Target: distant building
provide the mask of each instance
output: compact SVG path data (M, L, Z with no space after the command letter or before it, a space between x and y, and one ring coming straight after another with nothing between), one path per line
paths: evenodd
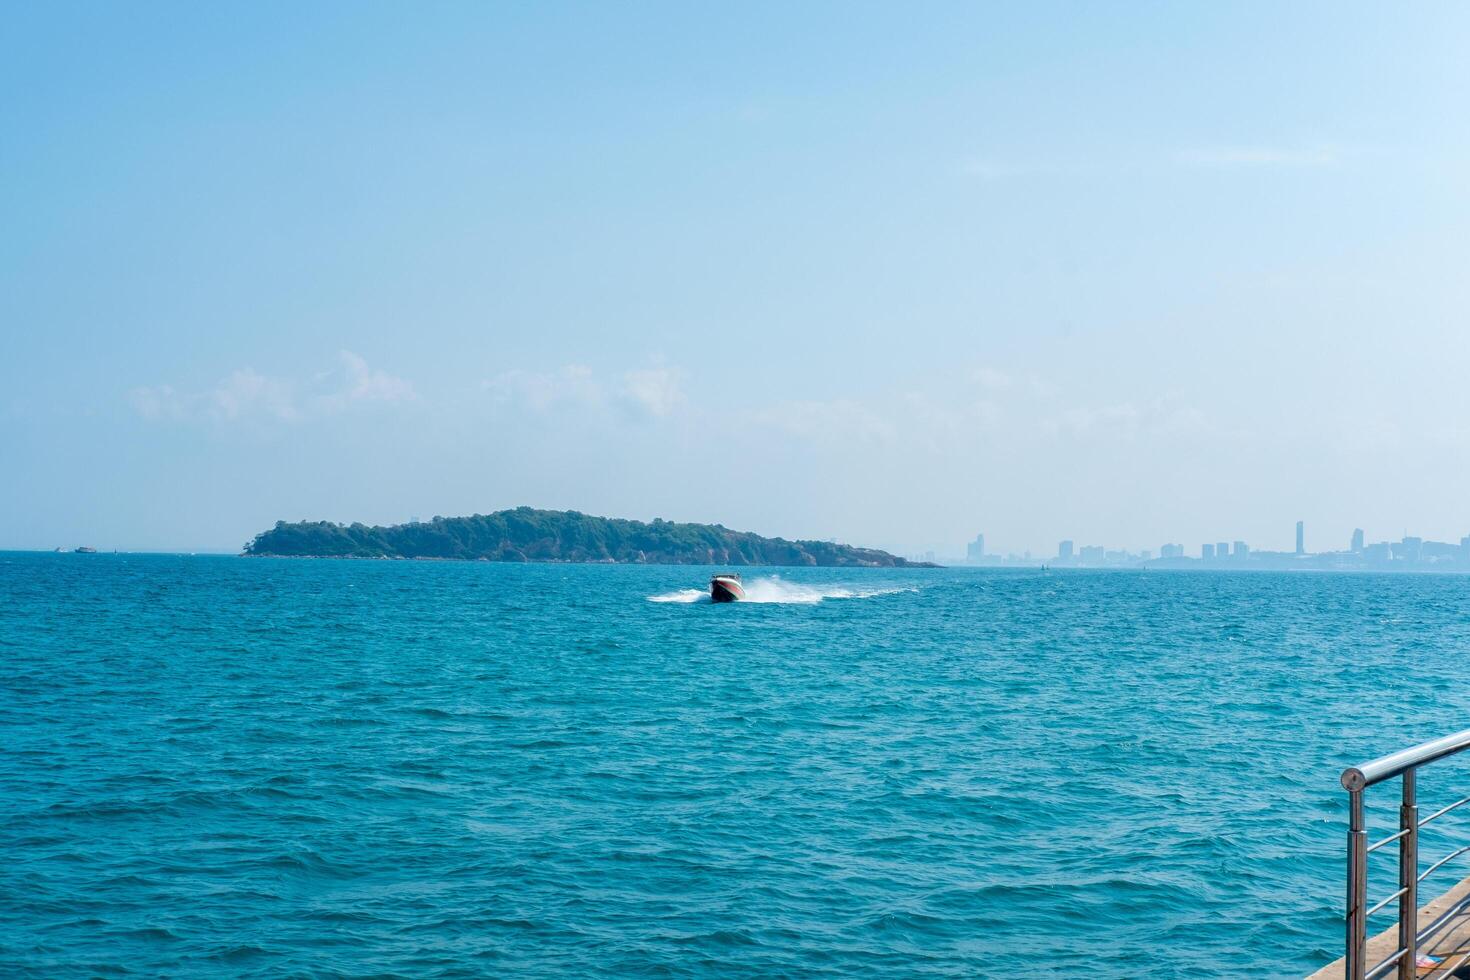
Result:
M967 560L971 562L978 562L983 560L985 552L985 542L983 533L977 535L973 542L967 544Z
M1101 564L1105 562L1106 558L1106 549L1102 546L1083 546L1080 551L1080 560L1084 563L1090 563Z
M1354 530L1352 537L1350 550L1354 553L1362 553L1364 550L1364 531L1360 528Z
M1300 555L1305 555L1304 540L1304 522L1300 520L1296 522L1296 543L1295 554Z
M1391 559L1391 546L1386 542L1364 546L1364 560L1371 564L1387 564Z
M1184 548L1183 544L1167 543L1160 546L1160 557L1165 559L1172 558L1182 558L1184 555Z
M1246 542L1240 540L1236 540L1233 545L1233 554L1235 558L1242 559L1248 556L1249 550Z
M1215 545L1211 544L1203 544L1201 547L1201 559L1207 561L1215 558Z
M1074 542L1071 540L1064 540L1059 543L1058 550L1058 558L1061 560L1071 560L1074 555Z
M1226 558L1230 556L1230 547L1228 542L1218 542L1216 545L1216 553L1219 558Z
M1458 558L1461 552L1461 547L1448 542L1423 541L1421 551L1421 558L1426 561L1451 562Z
M1406 536L1398 543L1392 546L1394 559L1409 562L1417 562L1421 559L1423 542L1422 538Z
M1148 561L1152 559L1152 551L1149 549L1143 549L1139 556L1141 560Z

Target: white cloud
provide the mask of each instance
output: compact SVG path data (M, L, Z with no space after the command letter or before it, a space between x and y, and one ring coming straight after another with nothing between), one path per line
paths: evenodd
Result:
M341 368L317 374L306 388L316 394L302 394L302 386L293 380L264 375L247 366L237 370L206 391L182 392L169 385L134 388L129 394L130 403L142 418L152 421L212 420L222 422L261 419L289 422L311 415L340 411L354 404L372 402L395 403L415 398L411 384L384 371L372 369L363 358L349 351L340 352Z
M518 370L504 372L482 384L498 404L526 407L538 412L545 412L562 405L590 406L602 402L604 397L601 386L593 377L591 369L583 365L569 364L553 372L533 372Z
M983 369L963 376L985 390L977 397L974 388L961 384L951 387L937 386L874 399L803 400L785 403L752 415L752 421L813 444L834 446L905 448L940 457L959 458L977 450L992 451L998 446L1028 446L1040 439L1068 439L1083 444L1124 444L1143 439L1191 438L1207 434L1232 439L1233 434L1212 424L1199 409L1168 397L1145 402L1123 401L1111 403L1067 402L1029 375L1008 375Z
M663 367L628 370L617 383L605 383L597 378L591 369L583 365L570 364L549 372L515 370L504 372L482 384L498 405L527 409L542 414L566 408L604 408L621 406L640 416L663 418L671 417L685 402L682 386L682 372L675 368Z
M247 367L234 372L206 395L205 410L214 417L232 421L250 415L263 415L289 421L297 417L293 394L288 383L264 376Z
M754 101L747 101L740 104L736 109L736 115L739 121L745 124L754 125L765 123L770 118L771 114L769 107L762 103Z
M986 367L981 367L972 372L972 377L979 386L988 391L1003 391L1012 387L1014 382L1010 375L998 370Z
M865 443L876 444L890 442L898 432L894 424L873 410L853 400L839 399L826 401L796 401L763 411L754 416L755 420L795 436L820 442L855 440Z
M137 413L145 419L152 421L184 418L187 413L183 400L170 385L136 387L129 392L129 399Z
M1022 175L1025 171L1019 167L990 158L982 157L973 157L964 161L960 165L961 175L987 181L1001 180Z
M1171 154L1152 147L1135 153L1109 157L1087 156L1083 157L1019 160L983 155L972 156L959 161L957 169L961 176L983 182L1001 182L1025 177L1062 178L1101 174L1122 175L1155 169L1162 163L1211 168L1326 168L1338 166L1351 157L1360 156L1369 151L1362 147L1347 147L1332 143L1309 143L1296 145L1251 144L1212 144L1178 149Z
M656 417L665 417L671 414L683 400L680 372L666 367L628 371L624 376L623 394L646 413Z
M1099 407L1075 407L1064 410L1057 417L1042 421L1043 431L1067 433L1073 435L1091 435L1099 430L1120 431L1131 431L1137 428L1139 417L1139 410L1130 403Z
M1315 168L1335 166L1341 162L1342 154L1338 148L1325 145L1302 147L1291 147L1260 145L1228 145L1195 148L1182 151L1176 155L1177 161L1191 165L1213 167L1276 167Z
M379 369L372 369L362 357L350 351L344 350L338 354L347 375L348 384L340 394L348 401L373 401L396 402L413 399L415 395L412 385L406 381Z
M1171 399L1160 399L1141 406L1132 402L1103 405L1069 407L1050 417L1041 419L1038 425L1041 432L1051 436L1063 435L1098 440L1114 438L1130 439L1140 436L1152 437L1211 434L1218 436L1230 435L1226 431L1212 426L1203 412L1191 406L1177 404Z

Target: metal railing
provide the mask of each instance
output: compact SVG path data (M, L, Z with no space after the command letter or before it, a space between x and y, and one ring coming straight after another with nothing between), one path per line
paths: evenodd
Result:
M1348 980L1375 980L1395 972L1399 980L1413 980L1416 976L1416 959L1419 946L1435 936L1470 905L1470 897L1457 903L1422 929L1418 929L1418 885L1452 859L1470 851L1470 846L1458 848L1419 873L1419 834L1421 827L1469 802L1470 797L1462 798L1420 819L1415 786L1418 768L1470 748L1470 729L1380 758L1344 771L1340 781L1349 794L1350 808L1347 854L1346 973ZM1398 831L1369 845L1364 812L1364 791L1369 787L1396 777L1403 778ZM1371 907L1367 906L1367 855L1397 841L1399 847L1398 888ZM1366 963L1368 918L1396 901L1398 916L1398 942L1396 952L1371 967ZM1444 964L1446 975L1470 958L1468 952L1455 964Z

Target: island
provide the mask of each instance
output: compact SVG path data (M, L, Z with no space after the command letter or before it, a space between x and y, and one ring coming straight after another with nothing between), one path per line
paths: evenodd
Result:
M883 551L821 541L769 538L716 525L671 522L660 519L648 522L592 516L573 511L551 511L522 507L495 513L386 526L325 522L280 522L257 536L244 547L244 556L343 558L478 560L509 562L590 562L613 563L867 567L935 567L930 563L912 562Z

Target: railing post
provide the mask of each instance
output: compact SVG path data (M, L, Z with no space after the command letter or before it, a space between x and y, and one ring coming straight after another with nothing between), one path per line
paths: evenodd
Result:
M1399 917L1399 947L1406 951L1398 964L1398 980L1415 980L1417 973L1416 961L1417 947L1416 941L1418 912L1417 893L1418 865L1418 810L1416 800L1416 768L1409 768L1402 775L1402 801L1400 809L1400 830L1406 833L1400 838L1399 859L1399 887L1405 890L1398 903Z
M1367 846L1363 804L1363 788L1349 789L1350 807L1350 825L1348 835L1346 942L1345 968L1347 980L1364 980L1366 969L1365 957L1366 953L1366 880Z

